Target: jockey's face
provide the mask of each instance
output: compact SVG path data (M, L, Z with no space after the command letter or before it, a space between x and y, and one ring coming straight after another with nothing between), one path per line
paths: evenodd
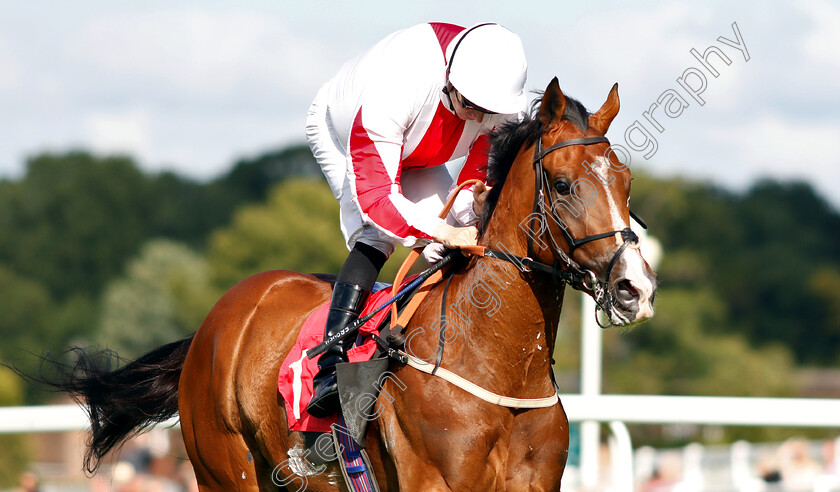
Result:
M452 102L456 115L465 121L474 120L480 123L483 121L483 118L486 113L472 106L455 88L449 90L449 96Z

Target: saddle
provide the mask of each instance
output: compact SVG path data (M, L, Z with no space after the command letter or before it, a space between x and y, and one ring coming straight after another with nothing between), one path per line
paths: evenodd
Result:
M306 408L313 395L312 380L319 369L318 364L319 356L309 359L307 352L323 342L324 327L329 309L329 302L325 302L309 315L302 327L298 339L282 364L278 377L278 389L284 399L289 427L292 431L330 432L333 425L337 423L337 415L326 418L317 418L308 414ZM392 311L382 310L361 326L355 338L355 345L346 352L350 364L369 361L377 355L382 355L382 349L377 341L383 324L388 322ZM390 284L377 283L364 308L360 317L366 316L390 297ZM334 276L316 275L322 280L334 282ZM410 301L406 298L397 308L403 307ZM413 277L405 281L410 282Z
M305 321L295 344L283 362L278 377L278 388L283 398L290 430L303 432L306 459L314 466L338 459L344 478L351 491L378 491L370 462L364 449L366 430L369 422L375 418L374 406L385 380L390 354L397 348L385 340L400 340L401 330L398 323L406 323L432 285L439 282L441 275L428 279L399 301L391 304L392 310L382 309L359 327L354 346L347 351L349 362L336 365L341 410L329 418L318 418L308 414L306 408L314 393L312 381L318 370L318 355L310 359L307 352L323 342L323 329L329 309L329 301L322 304ZM398 290L377 282L361 314L360 319L370 314ZM396 278L399 286L411 285L417 275L399 282L404 273ZM324 446L323 435L330 434L333 445ZM334 276L316 275L322 280L334 282Z
M358 319L370 316L358 329L354 346L347 351L348 363L340 363L336 367L341 409L337 414L327 418L317 418L308 414L306 408L314 393L312 381L319 370L317 355L310 359L307 352L324 344L324 327L329 308L329 301L322 304L305 321L295 344L283 362L278 377L278 388L283 398L290 430L304 432L305 455L312 465L319 465L338 458L347 486L353 491L378 491L372 468L365 452L365 435L368 423L376 417L373 410L380 391L385 382L389 359L393 357L405 363L397 354L405 341L403 330L412 316L432 287L443 279L445 269L451 267L450 261L459 253L451 253L449 258L423 273L406 278L407 273L420 256L422 247L411 251L399 270L390 290L387 284L377 283ZM335 449L325 449L319 442L324 433L331 433ZM400 301L392 302L390 310L384 309L374 312L384 303L400 297ZM335 276L319 274L318 279L334 283ZM451 206L451 199L440 215L445 218ZM403 294L400 289L408 290L407 295ZM472 184L469 180L460 187Z

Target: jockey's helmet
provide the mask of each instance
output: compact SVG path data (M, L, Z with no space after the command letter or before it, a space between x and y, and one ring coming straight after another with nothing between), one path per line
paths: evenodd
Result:
M506 28L497 24L489 23L475 26L467 30L456 44L450 57L448 72L449 81L456 90L474 104L492 112L504 114L514 114L524 109L526 105L524 86L527 76L527 63L521 40L518 36Z

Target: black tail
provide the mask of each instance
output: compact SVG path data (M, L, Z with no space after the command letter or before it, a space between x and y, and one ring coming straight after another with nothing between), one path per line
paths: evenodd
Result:
M27 378L36 380L68 393L81 405L85 407L91 422L91 431L84 463L85 469L92 474L98 469L101 460L106 454L129 438L143 432L153 425L167 420L178 413L178 388L181 371L192 340L192 336L156 349L118 369L110 370L117 357L109 350L89 352L83 348L72 349L77 357L75 364L68 366L48 360L60 373L59 378Z

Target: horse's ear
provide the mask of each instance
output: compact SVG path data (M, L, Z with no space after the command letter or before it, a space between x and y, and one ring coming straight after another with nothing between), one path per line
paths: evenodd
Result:
M550 124L555 117L562 117L565 111L566 102L565 97L560 89L557 77L554 77L547 87L543 95L540 107L540 120L544 129L549 128Z
M618 83L615 83L610 92L605 102L599 110L590 116L589 121L589 125L604 134L605 134L611 123L619 111L620 107L618 92Z

